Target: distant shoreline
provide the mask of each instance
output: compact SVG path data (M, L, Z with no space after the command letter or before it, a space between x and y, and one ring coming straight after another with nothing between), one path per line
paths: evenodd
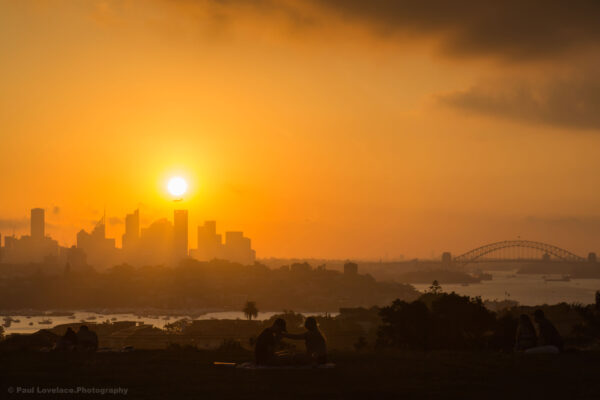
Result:
M169 309L147 308L116 308L112 309L104 308L92 308L88 309L4 309L0 310L0 316L61 317L66 317L74 315L76 313L87 313L100 315L131 314L142 317L164 316L177 317L190 317L194 318L213 313L238 312L242 313L244 311L238 309L226 308L194 309ZM296 312L304 314L312 313L314 314L321 313L337 313L339 310L321 310L317 311L311 310L293 310ZM260 310L258 314L265 313L283 313L285 310Z

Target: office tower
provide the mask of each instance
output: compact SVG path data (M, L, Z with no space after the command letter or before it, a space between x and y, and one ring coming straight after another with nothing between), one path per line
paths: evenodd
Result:
M225 259L247 265L252 264L255 260L255 251L251 247L251 240L243 236L243 232L226 232L226 236L224 250Z
M204 226L198 226L198 236L197 249L190 250L190 255L195 259L201 261L210 261L216 259L221 259L248 265L253 264L256 257L256 253L251 247L251 239L244 237L243 232L226 232L226 239L223 245L221 234L216 234L216 221L205 221Z
M122 238L122 248L125 250L130 250L135 248L139 242L140 236L140 227L139 208L132 213L126 215L125 222L125 233Z
M31 219L30 224L31 222L30 234L31 238L35 240L42 240L45 236L45 213L44 209L40 208L31 209Z
M173 245L174 255L177 259L187 257L188 253L188 210L174 210L174 220Z
M204 226L198 226L197 248L194 252L194 258L203 261L209 261L215 259L222 258L222 242L221 235L216 234L216 221L205 221Z
M88 261L91 266L99 268L109 267L113 265L117 262L117 251L114 238L106 238L106 234L105 217L103 217L95 226L91 233L81 230L77 235L77 248L84 251Z
M204 229L207 236L212 237L216 236L216 221L205 221L204 224Z
M136 262L140 265L163 265L172 263L173 259L173 224L165 218L155 221L147 227L141 229L139 251Z

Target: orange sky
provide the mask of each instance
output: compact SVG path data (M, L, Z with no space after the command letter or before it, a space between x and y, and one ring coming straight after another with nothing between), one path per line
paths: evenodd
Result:
M195 226L205 219L217 219L219 230L243 230L251 239L259 257L397 258L438 256L443 251L460 253L487 242L518 237L549 242L583 255L600 249L600 157L600 118L596 116L600 100L600 81L596 76L598 35L583 13L565 16L591 40L553 36L552 28L532 20L523 26L506 5L507 33L525 36L503 42L489 29L459 16L443 19L419 9L398 11L390 1L379 0L386 14L352 0L339 9L329 0L262 2L194 0L158 1L0 1L0 234L26 233L29 207L45 207L49 233L63 244L73 244L78 229L90 229L106 207L109 221L106 232L120 243L124 215L140 206L144 225L183 206L190 210L190 244L196 243ZM182 203L174 204L165 191L167 177L180 174L187 177L192 190Z

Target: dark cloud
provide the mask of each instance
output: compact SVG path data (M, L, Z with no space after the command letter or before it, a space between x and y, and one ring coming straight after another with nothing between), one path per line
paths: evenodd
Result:
M594 0L506 0L490 2L475 0L312 0L324 9L339 15L347 20L367 24L379 33L390 35L405 33L440 37L443 50L455 54L488 54L511 58L533 58L544 57L561 53L566 50L592 45L596 46L600 38L600 1Z
M570 128L600 130L600 79L589 76L562 80L555 80L540 86L526 85L528 84L515 85L509 82L488 87L484 86L475 86L467 90L455 92L441 97L441 102L452 107L468 111L500 117L515 119L532 123L539 123Z

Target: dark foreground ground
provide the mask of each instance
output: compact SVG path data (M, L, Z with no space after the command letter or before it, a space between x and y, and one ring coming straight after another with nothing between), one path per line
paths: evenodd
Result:
M245 361L249 356L202 351L166 350L162 351L137 351L129 353L101 353L93 355L21 352L0 354L0 398L128 398L200 399L227 398L295 398L326 399L359 398L371 400L385 398L521 399L600 399L600 352L571 353L554 356L528 356L493 353L434 353L404 352L380 354L366 353L333 354L332 359L338 366L331 370L245 370L213 366L212 361ZM127 395L26 395L9 392L21 387L34 388L75 388L80 386L91 388L119 387L128 389Z

